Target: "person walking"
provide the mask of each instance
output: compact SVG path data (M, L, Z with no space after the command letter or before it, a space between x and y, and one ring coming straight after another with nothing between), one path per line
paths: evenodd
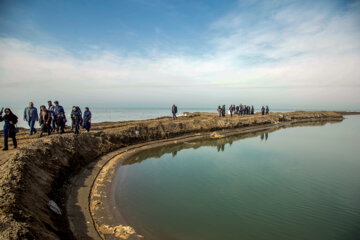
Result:
M178 109L177 111L177 107L174 103L172 106L172 111L173 119L176 120L177 118L176 113L177 115Z
M29 105L29 107L26 107L24 111L24 121L27 121L30 128L30 135L37 132L34 126L36 121L38 121L38 114L36 106L35 108L33 102L30 102Z
M13 146L16 150L17 147L17 145L16 134L17 130L15 126L18 120L18 117L12 113L12 111L8 108L5 109L5 114L3 117L3 107L0 112L0 122L4 121L5 122L3 128L4 142L4 146L2 150L4 151L8 150L8 138L11 137L13 142Z
M40 115L39 119L40 129L40 133L39 138L43 136L41 135L45 132L47 132L49 136L51 133L51 126L52 114L50 110L47 110L45 106L43 104L40 108Z
M60 134L64 133L64 131L66 120L65 112L63 108L59 103L60 102L56 101L54 102L55 106L52 118L53 118L54 121L56 121L57 128L57 132L61 133Z
M265 112L265 110L264 105L263 107L262 105L261 112L263 116Z
M86 129L87 132L89 132L91 127L91 121L92 115L88 107L86 107L84 112L83 119L83 128Z
M48 110L51 114L52 117L55 109L55 106L53 105L51 100L49 100L48 103ZM50 123L50 127L52 132L54 132L56 128L56 123L52 118L51 116Z
M72 110L72 117L74 121L74 134L79 134L79 129L82 122L82 114L80 108L76 106L76 107L74 106Z
M231 118L232 117L233 109L233 105L230 105L229 109L230 113Z
M266 106L266 115L270 114L269 113L269 108L267 104Z

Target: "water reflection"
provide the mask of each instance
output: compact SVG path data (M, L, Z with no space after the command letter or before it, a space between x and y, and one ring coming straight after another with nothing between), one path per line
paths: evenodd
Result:
M182 150L191 148L196 149L205 146L212 146L216 148L218 152L225 152L225 147L227 144L230 148L234 142L243 139L251 137L255 137L259 136L262 141L267 141L270 133L286 127L284 127L278 128L270 129L265 131L261 131L231 136L223 138L217 139L208 139L200 141L190 142L181 143L170 146L165 146L153 149L146 150L137 154L137 155L124 161L122 165L129 165L140 162L148 158L159 158L165 154L172 154L173 159L177 154L177 152ZM321 122L301 123L297 123L287 126L286 128L297 127L306 126L304 127L313 126L322 126L328 123L337 123L340 121L323 121Z

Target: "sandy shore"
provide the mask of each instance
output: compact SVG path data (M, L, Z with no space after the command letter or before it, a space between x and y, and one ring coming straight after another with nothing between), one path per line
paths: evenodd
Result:
M176 143L214 138L221 138L231 135L249 133L267 128L276 128L292 124L331 121L342 121L342 113L330 112L299 112L288 113L272 113L266 116L258 114L239 117L239 116L219 118L215 114L197 113L190 114L175 121L170 118L163 118L151 120L93 124L93 131L76 136L70 133L59 135L48 136L40 139L35 136L29 137L26 130L21 130L18 135L19 146L18 150L12 150L0 153L0 182L1 186L0 199L0 238L5 239L55 239L96 238L100 235L108 234L114 230L103 226L107 224L99 222L96 218L102 212L96 213L96 209L103 209L101 203L106 202L96 198L104 189L99 186L105 186L106 178L111 176L108 169L114 169L111 164L118 164L127 157L123 153L134 154L141 150ZM58 215L51 211L47 205L49 200L54 200L60 207L63 215ZM127 229L114 229L119 234ZM90 212L88 198L91 191L90 206ZM129 234L130 239L137 235ZM75 230L76 234L72 233L71 229Z

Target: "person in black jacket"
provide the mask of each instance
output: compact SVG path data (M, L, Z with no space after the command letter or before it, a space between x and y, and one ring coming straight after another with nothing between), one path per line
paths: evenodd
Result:
M92 115L88 107L86 107L84 112L83 119L83 128L85 128L87 132L89 132L91 127L91 121Z
M174 103L172 106L172 111L173 119L176 120L177 118L177 116L176 116L178 109L177 111L177 107Z
M15 124L17 123L18 119L18 117L12 113L12 111L8 108L5 109L5 114L3 117L3 107L0 112L0 122L4 121L5 123L3 128L4 140L4 148L1 150L5 151L8 150L8 138L11 137L13 141L13 144L14 148L17 148L16 133L16 129Z
M72 110L73 110L71 114L73 119L74 119L74 134L79 134L79 129L82 123L82 115L81 111L79 107L74 106Z
M47 132L49 136L51 133L51 121L52 119L51 112L48 110L46 108L43 104L40 108L41 110L40 109L39 123L41 127L40 133L39 137L42 137L42 134L45 132Z

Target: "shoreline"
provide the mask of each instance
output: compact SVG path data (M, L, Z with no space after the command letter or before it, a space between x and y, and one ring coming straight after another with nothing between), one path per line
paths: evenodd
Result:
M141 144L149 145L155 141L166 141L173 142L175 138L181 138L188 136L197 137L201 136L224 137L222 133L229 131L236 135L234 128L242 131L247 128L272 126L277 127L292 123L324 121L342 121L342 114L333 112L293 112L289 113L273 113L269 115L261 116L260 114L219 118L215 114L199 113L191 113L186 117L181 117L174 121L168 117L149 120L94 124L93 131L87 134L81 134L76 136L72 134L54 135L42 138L26 137L25 132L20 131L21 138L19 149L7 155L1 154L2 160L0 167L0 183L2 187L0 197L0 223L2 227L1 237L16 239L28 238L49 239L74 239L75 235L70 231L71 225L67 219L73 215L67 213L65 205L67 193L72 190L70 178L74 178L83 172L91 176L92 166L101 165L99 160L108 154ZM48 200L54 200L63 211L63 215L57 215L48 208L47 204ZM88 183L78 180L84 188ZM86 222L77 224L92 224ZM73 206L74 209L80 206Z
M215 132L200 133L172 139L156 141L146 144L141 144L116 151L102 157L100 161L104 163L102 168L98 169L98 173L93 177L94 181L91 187L87 189L89 197L89 209L85 209L91 213L89 215L94 223L91 227L95 227L96 235L90 237L94 238L100 236L100 239L143 239L142 235L136 232L136 228L130 225L120 211L114 209L116 208L114 196L112 194L114 185L113 180L116 174L117 169L123 165L138 163L150 157L142 154L148 151L155 151L151 157L159 157L164 154L191 148L198 148L204 146L214 146L220 143L225 144L242 139L255 137L265 133L281 130L294 127L311 126L322 126L328 124L340 123L341 121L331 121L325 121L286 123L278 125L274 124L265 127L261 126L250 127L242 129L230 130ZM77 228L76 231L80 232L85 230ZM150 237L146 236L146 239L156 239ZM137 161L132 161L135 156Z

